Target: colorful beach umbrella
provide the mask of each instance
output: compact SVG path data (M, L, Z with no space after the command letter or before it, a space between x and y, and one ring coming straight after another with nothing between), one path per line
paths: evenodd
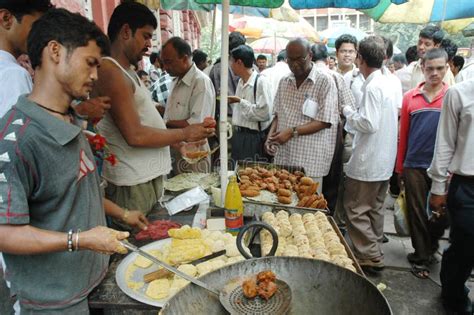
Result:
M282 50L285 49L289 41L288 39L279 37L266 37L264 38L258 39L250 43L249 46L255 51L253 52L259 53L276 54Z
M371 9L362 11L375 20L382 23L403 23L426 24L432 22L443 22L443 27L449 32L454 33L463 29L474 21L474 0L411 0L403 4L397 5L392 4L389 0L382 0L378 5Z
M379 4L380 0L290 0L290 5L295 9L304 9L327 8L342 8L363 9L367 9L372 8ZM387 2L395 4L399 4L407 2L407 0L389 0L385 2Z

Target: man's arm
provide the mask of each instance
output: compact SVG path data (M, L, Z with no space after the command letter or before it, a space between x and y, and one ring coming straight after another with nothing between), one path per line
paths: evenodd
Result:
M124 209L119 206L113 202L105 198L103 198L105 214L116 219L121 221L130 226L135 227L141 229L146 229L149 223L145 216L141 211L137 210L132 210Z
M99 69L99 79L96 84L95 94L102 96L110 96L112 105L109 112L124 138L130 146L143 147L162 147L183 141L195 141L200 140L211 135L214 130L210 130L200 125L189 126L188 128L176 130L166 130L149 127L141 124L139 117L134 105L133 88L132 82L128 80L117 66L108 61L104 61Z
M63 232L59 232L40 229L29 225L0 225L0 251L6 253L18 255L32 255L66 251L68 250L67 239L68 241L68 234ZM116 253L123 253L127 250L119 244L119 240L125 239L129 236L129 232L121 232L101 226L98 226L87 231L79 232L79 249L84 250L84 249L109 254ZM73 248L77 246L76 239L76 235L73 235Z
M375 91L367 90L365 97L363 99L364 103L360 105L359 111L355 111L349 107L345 105L343 112L347 120L347 124L356 131L363 133L375 133L379 128L381 116L381 110L380 106L382 99L381 91Z
M257 122L261 121L265 121L270 120L273 109L273 103L272 99L271 88L267 78L261 75L257 82L256 98L256 102L254 103L244 99L240 99L240 103L236 103L236 106L241 106L243 115L250 121Z
M405 159L407 148L410 123L410 116L408 108L408 96L403 98L403 102L401 110L399 136L397 155L396 163L395 172L402 175L403 169L403 164Z

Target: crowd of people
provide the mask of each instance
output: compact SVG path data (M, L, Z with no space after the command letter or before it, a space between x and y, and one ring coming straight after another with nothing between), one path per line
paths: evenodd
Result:
M140 62L151 47L151 39L157 27L156 17L145 5L127 1L116 7L110 19L106 35L92 22L77 14L52 7L50 1L0 1L0 241L5 277L18 301L16 311L26 314L40 312L74 313L87 312L87 295L106 275L108 254L125 251L119 241L128 237L130 228L146 228L148 215L162 196L165 177L189 171L210 172L218 162L211 156L191 165L182 157L196 146L208 152L217 142L214 136L219 113L221 62L210 63L206 54L179 37L172 37L161 45L160 51L150 54L150 69L141 69ZM446 308L463 314L473 310L465 285L474 264L474 134L472 124L474 112L474 66L456 54L457 48L438 27L429 25L421 31L416 45L408 49L405 55L393 55L393 44L389 39L379 36L369 36L360 41L347 33L336 40L336 56L330 57L324 44L311 44L305 39L292 39L270 68L264 54L257 57L241 33L229 33L228 112L233 131L230 147L232 164L240 160L264 161L301 167L317 183L340 227L346 229L359 265L375 272L384 268L383 203L388 192L396 196L404 188L407 205L407 219L414 251L407 256L415 276L427 279L444 231L450 225L450 245L443 255L441 274L443 302ZM120 163L105 163L99 176L91 148L81 130L93 121L97 132L104 136ZM16 60L27 53L35 78ZM103 194L101 186L103 179L108 183Z

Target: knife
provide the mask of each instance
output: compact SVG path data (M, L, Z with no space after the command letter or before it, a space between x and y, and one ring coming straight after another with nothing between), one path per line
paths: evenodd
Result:
M159 260L153 256L134 245L125 240L121 240L123 241L119 241L124 247L148 259L154 263L159 265L173 273L183 278L216 294L219 295L219 292L209 286L205 283L193 277L192 277L185 273L180 271L177 269Z

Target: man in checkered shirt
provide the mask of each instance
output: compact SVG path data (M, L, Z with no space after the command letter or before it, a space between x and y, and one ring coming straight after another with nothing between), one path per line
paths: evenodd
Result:
M316 68L312 62L311 45L305 40L299 38L289 42L286 48L287 52L287 62L292 73L281 80L274 101L274 118L266 144L267 150L271 151L274 144L279 145L275 155L275 163L279 164L305 167L306 174L320 184L318 190L322 190L322 177L328 174L335 149L338 121L339 123L338 92L334 80L328 72Z
M152 95L153 100L158 103L160 113L163 115L167 100L170 93L170 88L172 81L172 77L165 71L163 69L160 56L160 52L153 52L150 56L150 61L155 69L150 71L150 77L154 83L152 85L150 88Z

